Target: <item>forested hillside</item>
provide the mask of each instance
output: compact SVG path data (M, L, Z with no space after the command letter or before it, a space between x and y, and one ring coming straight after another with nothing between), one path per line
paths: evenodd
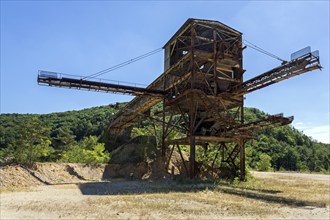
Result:
M36 161L82 162L95 163L108 162L111 156L108 151L113 146L109 146L109 140L103 134L107 125L111 118L124 104L120 104L90 108L78 111L72 111L39 115L35 114L0 114L0 134L1 138L0 147L0 163L14 162L23 163L32 163ZM259 132L256 140L250 141L246 144L247 162L250 167L254 169L265 170L269 169L322 172L329 172L330 168L330 145L326 144L318 143L290 126L285 126L281 127L265 129ZM252 121L267 116L264 112L254 108L245 108L245 113L246 121ZM149 124L146 123L132 131L135 135L144 133L143 128Z
M258 164L260 167L260 159L269 156L272 168L276 170L312 171L317 172L330 172L330 145L328 144L319 143L296 129L290 125L284 126L264 129L259 132L256 140L250 141L247 144L247 159L250 167L254 168L258 168ZM261 111L254 108L247 108L246 111L247 120L254 120L257 118L265 116Z
M106 106L89 108L78 111L71 111L39 115L35 114L2 114L0 117L0 134L1 138L0 145L0 162L6 162L31 163L35 161L50 161L73 162L108 162L110 158L103 143L99 143L99 138L107 124L118 109L125 104L117 104ZM34 140L29 138L34 136Z

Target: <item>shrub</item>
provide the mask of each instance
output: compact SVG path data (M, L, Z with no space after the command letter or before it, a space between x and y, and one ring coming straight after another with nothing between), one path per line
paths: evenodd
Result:
M260 171L269 171L271 168L271 157L268 155L264 153L262 153L261 155L260 153L259 159L260 159L257 163L257 169Z
M68 150L64 152L60 161L64 162L79 163L105 163L109 162L110 158L110 155L105 149L104 143L98 143L98 138L94 136L89 136L77 143L79 144L74 145Z

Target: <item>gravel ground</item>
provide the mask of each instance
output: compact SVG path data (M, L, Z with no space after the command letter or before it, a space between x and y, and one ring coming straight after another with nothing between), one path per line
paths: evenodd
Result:
M118 190L121 188L139 193L145 186L141 186L141 183L133 181L131 182L118 182L111 185L113 195L102 197L97 192L96 185L90 184L87 188L84 195L78 184L74 184L43 186L37 186L34 191L26 192L1 193L1 219L110 219L166 219L170 218L181 219L248 219L329 219L329 208L304 207L274 206L276 210L276 216L271 213L267 215L263 214L260 217L257 213L235 212L236 213L229 212L230 206L217 209L210 204L193 201L190 197L181 200L173 201L170 196L164 195L142 198L144 195L134 194L129 196L133 197L127 200L127 196L121 195ZM145 210L138 206L135 210L126 208L127 203L131 199L142 204L155 203L155 211ZM186 212L184 208L179 211L174 209L168 212L159 209L156 204L172 204L177 207L189 207L190 212ZM103 183L105 188L107 183ZM201 209L206 210L204 213ZM213 211L207 212L208 209Z
M6 168L1 171L2 185L16 183L22 188L17 188L13 191L5 190L0 193L0 219L330 219L330 207L303 205L299 206L280 202L269 202L263 199L230 193L236 188L223 187L215 190L212 185L202 184L195 186L187 185L189 188L182 188L182 184L171 181L125 181L121 180L115 181L92 182L79 180L74 175L67 184L62 181L48 185L40 184L33 179L26 181L20 176L14 174L28 176L22 168ZM330 184L330 175L313 174L260 172L252 172L254 177L263 181L282 180L289 185L296 181L315 183L316 181L322 185ZM56 182L54 173L43 176L39 170L40 177ZM81 173L87 173L86 167L77 167L71 166ZM256 195L257 189L248 189L251 191L238 191L244 192L248 195ZM61 170L62 177L67 174L59 167L51 165L53 169ZM100 167L93 176L97 177L101 171ZM317 192L318 188L311 185L311 190ZM276 193L275 189L268 189L269 193ZM270 196L276 197L276 194L266 194ZM28 183L34 184L27 188ZM12 179L7 181L3 177ZM19 185L19 181L25 184ZM13 181L16 177L17 181Z

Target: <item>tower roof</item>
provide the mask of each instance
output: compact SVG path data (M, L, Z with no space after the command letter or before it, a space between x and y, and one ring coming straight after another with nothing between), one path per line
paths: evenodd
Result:
M242 33L238 31L233 28L226 25L218 21L214 20L199 19L193 18L189 18L178 30L170 39L164 46L164 47L170 43L176 38L186 31L190 25L195 24L200 25L205 27L209 27L210 29L217 28L223 29L226 31L231 33L235 35L242 35Z

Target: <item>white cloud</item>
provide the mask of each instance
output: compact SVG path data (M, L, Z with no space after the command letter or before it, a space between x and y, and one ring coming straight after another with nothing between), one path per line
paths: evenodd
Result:
M323 126L318 126L310 128L304 130L304 132L307 136L311 136L314 139L320 142L325 143L330 143L330 126L328 125L321 125Z
M311 137L316 140L323 143L330 143L330 126L328 125L318 125L306 124L302 122L297 122L292 125L295 127L295 128L301 131L306 135Z
M301 127L305 124L302 122L295 122L294 125L294 127L299 128L297 127Z

